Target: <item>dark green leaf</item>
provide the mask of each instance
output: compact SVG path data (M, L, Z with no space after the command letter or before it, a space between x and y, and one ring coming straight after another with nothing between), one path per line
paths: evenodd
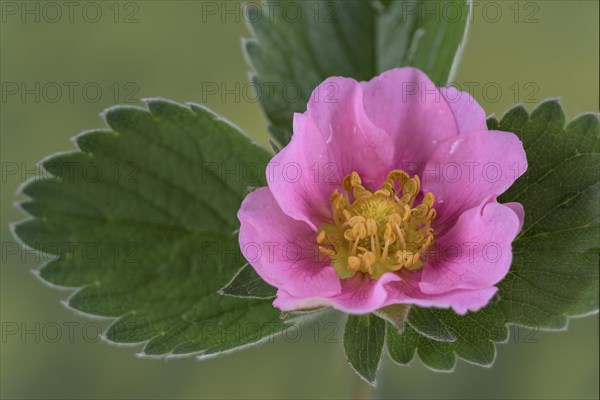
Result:
M409 313L407 322L412 328L422 335L437 341L448 342L453 342L456 340L449 331L445 324L429 309L423 308L413 307Z
M276 294L276 289L263 281L253 268L248 263L240 269L229 283L219 291L221 294L230 296L251 298L268 299L274 298Z
M121 343L144 343L143 355L210 354L235 348L279 332L287 326L268 300L235 298L218 294L218 290L225 285L245 262L239 250L236 233L239 228L236 213L250 186L265 186L263 171L270 155L232 125L203 107L195 105L185 106L158 98L147 102L148 110L136 107L113 107L104 114L110 129L85 132L75 138L80 150L55 155L43 161L44 168L54 176L32 180L24 186L23 193L29 198L20 205L31 217L15 226L15 235L32 248L58 256L39 270L39 276L49 284L76 289L66 302L68 306L83 313L117 319L103 335L110 341Z
M347 360L355 371L370 384L374 385L379 364L383 348L385 337L386 324L384 320L373 314L365 315L349 315L346 323L344 335L344 347Z
M269 120L271 133L282 144L287 144L291 134L293 112L304 112L313 88L329 76L343 76L361 80L368 80L380 73L393 67L414 66L424 71L437 85L444 85L449 81L452 68L456 66L464 38L470 9L466 1L427 0L393 1L389 2L346 0L333 1L325 0L307 2L285 0L281 1L268 1L262 11L250 6L248 18L254 38L245 42L246 55L255 72L251 79L258 89L260 102Z
M427 312L436 317L457 340L447 344L430 335L423 335L408 328L401 334L388 328L387 333L388 350L392 359L403 364L410 362L416 350L425 364L435 369L447 370L455 355L477 364L491 365L495 357L495 342L502 342L508 339L508 324L520 325L536 329L561 329L566 327L569 317L589 314L598 311L598 293L600 233L600 128L598 114L582 114L565 127L565 117L561 106L556 100L543 102L530 114L521 106L513 107L500 121L489 119L488 128L514 132L523 140L528 160L528 171L501 197L500 202L518 201L525 207L525 222L522 232L513 244L513 264L508 275L499 285L499 291L495 300L480 312L459 316L448 310L431 309Z
M386 343L389 356L395 361L402 364L406 364L410 363L414 356L415 351L417 347L417 342L419 338L419 334L414 331L410 326L405 326L402 332L399 332L397 328L388 322L386 329Z

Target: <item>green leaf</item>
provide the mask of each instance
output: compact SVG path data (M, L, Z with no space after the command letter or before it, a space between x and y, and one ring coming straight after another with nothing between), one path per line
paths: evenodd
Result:
M419 0L382 2L374 1L334 1L324 0L308 2L286 0L282 1L267 1L261 12L255 7L249 7L248 21L254 38L243 43L247 58L254 71L252 82L257 87L261 105L270 123L270 131L281 144L286 145L291 135L293 112L304 112L311 92L317 85L330 76L343 76L361 80L368 80L382 72L395 67L413 66L422 70L439 86L445 85L451 78L451 72L457 65L465 37L470 8L467 1Z
M376 376L383 348L385 337L385 321L373 314L365 315L349 315L346 323L344 335L344 348L347 360L355 371L370 384L375 385Z
M409 313L407 322L413 329L422 335L437 341L446 342L453 342L457 339L451 334L446 326L430 309L414 307Z
M586 315L598 311L600 228L600 127L598 114L582 114L565 127L565 115L558 101L552 99L541 104L530 114L520 105L508 111L500 121L492 118L488 122L489 128L515 132L523 141L528 160L528 171L501 197L500 202L519 201L525 208L524 229L513 244L513 264L506 278L498 285L499 290L495 300L479 312L459 316L448 310L431 309L426 312L435 317L456 340L448 343L414 324L413 312L424 313L413 306L408 321L411 327L400 334L392 329L387 329L387 346L391 358L402 365L410 362L416 351L423 363L434 369L448 370L457 356L474 363L486 366L492 365L496 354L495 342L506 342L509 333L506 325L520 325L536 329L565 329L569 317Z
M225 285L244 263L237 241L238 224L236 213L249 187L265 185L263 172L270 155L227 121L198 105L185 106L166 100L147 100L148 109L120 106L109 109L104 115L111 129L88 131L74 138L80 150L53 155L42 162L44 169L53 175L30 181L21 190L28 198L20 206L32 217L14 226L14 233L28 246L57 256L38 271L40 278L52 285L76 289L65 303L71 308L87 314L116 319L103 335L108 341L120 343L144 343L142 355L171 356L191 354L214 354L260 340L285 329L289 325L280 319L270 300L237 298L219 295L218 290Z
M274 298L277 290L264 281L248 263L241 268L227 285L220 290L220 294L238 297L268 299Z

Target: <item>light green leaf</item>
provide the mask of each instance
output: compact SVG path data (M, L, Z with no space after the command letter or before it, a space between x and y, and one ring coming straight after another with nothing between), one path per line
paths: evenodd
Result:
M465 37L470 8L467 1L427 0L414 0L383 2L377 1L334 1L324 0L307 2L287 0L267 1L262 11L250 6L248 20L254 38L244 42L246 56L254 71L252 81L258 89L260 102L269 121L271 133L283 145L287 144L291 135L293 112L304 112L313 88L330 76L343 76L365 81L384 71L395 67L414 66L425 72L437 84L442 86L449 82L452 69L457 65Z
M219 295L218 290L225 285L244 263L237 241L237 211L250 186L265 186L263 171L270 155L241 133L239 129L203 107L196 105L185 106L166 100L147 100L148 109L120 106L109 109L104 115L111 130L87 131L75 138L79 151L54 155L43 161L43 168L53 175L28 182L21 191L28 197L20 206L32 217L15 225L15 235L29 246L57 256L38 271L40 278L52 285L76 289L65 303L73 309L88 314L116 319L104 334L108 341L120 343L145 343L141 355L172 356L191 354L213 354L258 341L288 327L268 300L242 299Z
M347 360L356 372L371 385L375 385L376 376L383 348L385 337L386 324L384 320L373 314L365 315L349 315L346 323L344 335L344 348Z
M600 127L598 114L582 114L566 126L564 113L558 101L550 100L541 104L530 114L521 106L514 107L499 121L492 118L488 122L488 128L514 132L523 140L528 160L528 171L501 197L500 202L518 201L525 207L525 222L522 232L513 244L513 264L507 276L499 285L499 291L494 301L481 311L461 317L448 310L430 309L429 313L435 316L456 339L454 343L445 343L438 338L407 329L401 334L388 328L387 333L388 350L392 359L403 364L410 362L416 351L423 362L433 369L447 370L456 356L477 364L488 366L493 364L496 352L495 342L504 342L508 337L507 325L514 324L539 329L564 329L569 317L589 314L598 311L598 293L600 234Z
M219 291L222 294L237 297L271 299L275 297L277 290L264 281L248 263L240 269L229 283Z

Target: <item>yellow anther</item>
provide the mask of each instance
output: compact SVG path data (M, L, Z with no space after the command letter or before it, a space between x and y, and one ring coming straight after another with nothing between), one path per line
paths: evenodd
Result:
M317 243L321 244L322 243L324 242L326 238L326 234L323 230L319 232L317 236Z
M336 254L335 250L324 248L326 247L320 246L319 247L319 251L324 254L330 257L334 257Z
M364 239L367 235L367 231L366 227L364 223L358 223L352 227L352 232L355 238Z
M421 183L420 179L418 175L414 175L412 179L414 180L417 186L416 194L417 193L419 192L421 187Z
M418 186L417 181L413 179L409 179L404 185L402 189L405 194L410 195L415 195L418 191Z
M356 225L360 223L365 223L367 219L361 216L352 216L350 217L346 216L346 213L349 215L351 214L348 211L344 210L345 212L345 213L344 213L348 220L344 225L350 225L348 226L353 227Z
M361 185L362 182L359 174L355 171L343 179L342 184L343 186L346 191L350 191L353 187Z
M434 197L432 193L430 192L428 192L424 197L422 203L423 204L427 206L429 208L433 207L434 201Z
M360 264L360 260L358 257L354 256L350 256L347 260L349 268L356 271L359 268Z
M413 209L412 210L412 216L418 219L422 219L423 218L427 215L428 211L428 206L424 204L420 204L420 205Z
M333 203L341 196L342 196L338 191L336 188L332 193L330 197L330 202Z
M385 180L398 181L399 186L403 186L405 182L409 179L409 175L405 172L401 170L394 170L389 173L388 172L387 179Z
M343 234L343 236L346 240L350 241L354 241L355 240L355 236L352 229L346 229Z
M372 267L373 265L376 261L376 256L371 252L366 252L362 255L362 259L366 269L371 273L372 273Z
M381 195L387 197L391 196L391 190L385 189L379 189L373 194L377 195Z
M371 265L376 262L376 257L372 252L368 251L363 254L363 259L365 263L367 266Z
M367 233L369 236L373 235L377 235L378 231L378 229L377 222L372 218L370 218L366 220L366 225Z
M388 220L388 221L392 226L399 225L402 223L403 219L399 214L395 213L391 215L390 216Z

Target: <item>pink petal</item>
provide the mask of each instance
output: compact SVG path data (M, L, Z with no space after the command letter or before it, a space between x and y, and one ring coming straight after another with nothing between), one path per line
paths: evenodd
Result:
M483 131L487 130L486 114L484 110L470 94L459 90L454 87L447 87L439 89L451 109L458 128L459 134L462 134L477 131Z
M267 168L267 180L273 195L277 198L281 208L291 218L307 222L316 231L321 224L331 218L331 212L330 196L334 189L339 187L340 177L336 165L332 160L336 158L330 154L332 150L326 143L313 121L304 114L294 114L294 133L289 144L273 157ZM330 174L323 173L329 168Z
M468 311L477 311L487 305L496 293L498 289L493 286L488 288L476 290L458 290L446 293L432 294L426 294L417 289L408 290L400 283L392 283L388 289L390 295L386 305L397 304L409 304L421 307L452 308L457 314L464 315Z
M518 215L509 207L491 200L484 202L479 206L466 211L459 217L455 225L440 238L436 242L435 254L428 254L428 260L422 270L419 287L422 292L428 294L436 294L449 293L461 289L476 290L488 288L493 286L506 276L510 267L512 259L511 243L519 232L520 222Z
M336 308L345 312L359 314L368 313L378 309L386 305L389 296L387 285L391 282L398 281L401 279L396 273L386 273L376 280L372 280L367 274L357 274L352 278L343 280L341 294L336 296L332 299Z
M273 305L285 311L289 311L320 306L329 306L347 313L356 314L363 314L371 312L380 308L387 304L388 296L388 291L385 286L391 282L400 280L399 276L393 273L386 273L377 280L373 280L366 274L358 273L352 278L341 280L341 293L336 295L330 296L321 295L312 297L308 296L305 297L293 296L288 293L280 291L277 293L277 297Z
M407 67L393 69L385 72L367 82L361 82L364 93L364 102L367 115L374 124L384 129L391 137L395 147L394 159L396 168L401 168L410 173L416 173L429 158L436 144L445 139L455 136L458 132L457 124L453 115L452 110L436 86L427 76L417 69Z
M359 173L365 185L377 187L391 169L393 146L386 132L372 124L365 114L362 99L362 91L359 83L351 79L334 77L326 80L315 89L308 104L306 114L294 114L294 133L289 144L272 159L267 170L267 177L270 189L284 213L295 219L305 221L316 230L325 221L330 219L331 212L329 199L334 189L340 187L341 181L344 177L354 171Z
M524 223L524 218L525 214L524 207L519 203L515 202L511 202L502 204L512 209L518 217L519 219L519 231L521 231Z
M506 132L492 131L466 133L446 140L439 144L435 152L431 157L422 173L423 190L434 194L436 201L435 207L439 216L435 220L438 225L445 224L459 216L461 212L477 206L485 199L491 196L498 196L508 189L512 184L527 169L527 162L522 143L515 134Z
M279 290L273 305L284 311L304 310L322 307L331 307L350 314L365 314L386 306L394 304L409 304L424 307L451 308L459 314L463 315L468 311L477 311L486 305L497 291L496 286L477 290L458 290L450 292L437 294L426 294L419 290L418 286L412 286L401 280L398 275L390 273L383 276L378 281L374 281L362 274L358 274L352 279L342 281L342 293L338 295L329 297L314 296L298 297L293 296L283 290Z
M452 308L458 315L464 315L469 311L475 312L486 306L497 292L497 287L492 286L492 287L476 290L462 290L431 296L431 307Z
M432 296L430 294L428 300L422 300L421 306L425 306L441 308L452 308L457 314L464 315L469 311L475 312L486 306L496 293L498 289L493 286L492 287L476 290L459 290Z
M312 296L316 295L331 296L339 293L341 289L340 282L333 267L318 257L318 252L316 244L316 235L312 228L304 222L295 220L283 213L268 188L264 187L249 193L243 202L238 213L238 218L241 224L239 235L239 242L242 253L263 280L275 287L282 288L291 294L297 296Z

